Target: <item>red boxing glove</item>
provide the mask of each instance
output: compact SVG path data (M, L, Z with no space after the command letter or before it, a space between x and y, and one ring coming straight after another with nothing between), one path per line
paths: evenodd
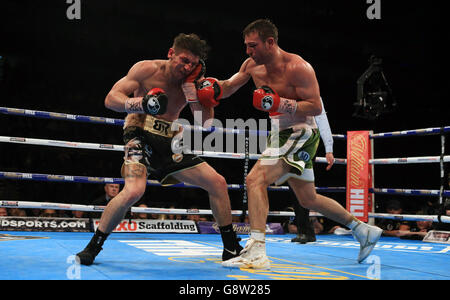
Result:
M185 78L184 83L195 83L201 78L205 75L206 71L206 66L205 62L201 59L200 59L198 64L194 70Z
M160 94L165 94L165 91L163 89L159 88L154 88L150 90L147 94L152 96L156 96Z
M214 78L209 77L202 80L197 83L197 96L198 100L203 106L208 108L217 106L222 96L223 92L222 88L218 82L218 80Z
M188 103L193 103L198 102L196 90L196 85L199 79L203 77L206 71L206 66L203 60L201 59L200 58L199 63L196 67L185 79L182 84L182 89Z
M262 86L254 90L253 95L253 105L256 109L268 112L277 112L280 102L280 98L278 94L268 86Z
M262 86L254 90L253 97L253 105L256 109L268 112L272 115L287 113L294 114L297 108L297 101L280 97L274 90L267 86Z

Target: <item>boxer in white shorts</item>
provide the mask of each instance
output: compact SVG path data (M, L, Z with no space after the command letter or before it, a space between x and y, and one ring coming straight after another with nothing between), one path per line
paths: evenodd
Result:
M251 79L257 87L253 94L253 104L256 109L268 112L272 123L271 135L279 135L281 144L275 147L272 142L247 176L248 203L251 232L250 238L239 256L222 263L223 266L230 267L264 269L270 268L270 262L266 255L265 240L265 227L269 208L267 188L271 183L279 183L287 181L302 206L318 212L335 221L344 225L353 230L353 235L361 244L357 261L362 262L372 251L382 232L380 228L360 222L335 200L316 193L312 168L312 161L319 138L314 116L321 114L322 108L319 87L314 71L310 64L299 56L282 50L278 44L278 30L272 22L262 19L253 22L246 27L243 33L247 53L250 57L243 63L239 71L229 79L218 83L222 90L220 94L225 98L230 96ZM218 98L210 100L213 107L218 104ZM309 151L302 151L302 147L311 147ZM284 150L287 155L280 155Z

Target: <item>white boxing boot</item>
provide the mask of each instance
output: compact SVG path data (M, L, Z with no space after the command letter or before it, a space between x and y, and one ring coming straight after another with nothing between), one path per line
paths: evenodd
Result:
M270 269L270 262L266 254L265 242L264 238L258 238L258 236L255 238L251 236L247 242L243 250L241 250L240 255L236 257L223 262L222 263L223 267L241 268L264 269ZM261 235L264 237L264 234Z
M360 250L357 261L360 263L364 261L369 255L375 246L379 239L381 235L383 230L378 227L369 225L365 223L358 221L356 225L352 229L352 234L355 239L360 243Z

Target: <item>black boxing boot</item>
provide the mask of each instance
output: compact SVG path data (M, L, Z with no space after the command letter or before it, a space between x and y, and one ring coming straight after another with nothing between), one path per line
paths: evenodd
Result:
M291 239L291 242L296 242L302 244L304 244L310 242L315 242L316 240L316 238L313 226L309 220L307 227L303 226L303 227L299 229L299 232L296 238Z
M224 246L224 248L222 256L222 261L224 261L228 260L237 256L239 256L240 252L243 248L239 243L241 239L237 237L236 233L233 229L232 224L229 225L220 227L219 228Z
M94 262L95 258L99 253L102 249L102 246L109 234L106 234L97 229L94 235L89 243L85 248L85 249L77 254L75 255L79 258L80 264L86 265L90 265Z
M302 244L304 244L310 242L315 242L316 240L315 234L310 235L302 233L299 233L296 238L291 239L291 242L296 242Z
M298 236L292 239L291 238L291 242L297 242L303 244L310 242L315 242L316 240L314 229L309 216L310 210L305 208L300 205L298 201L294 201L293 205L295 214L295 219L298 231Z

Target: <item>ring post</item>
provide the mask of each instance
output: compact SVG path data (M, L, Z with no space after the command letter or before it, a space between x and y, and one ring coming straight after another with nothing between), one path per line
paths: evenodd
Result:
M442 126L440 132L441 141L441 145L440 164L440 183L439 204L442 205L443 203L443 195L445 183L445 169L444 165L445 145L445 136L444 129Z
M245 221L246 214L248 207L248 196L247 191L246 178L248 174L249 160L249 134L248 130L245 130L245 158L244 163L243 184L243 194L242 209L242 213L240 217L241 222L244 223Z
M372 154L371 147L371 142L369 138L369 131L349 131L347 134L347 172L346 195L346 209L358 219L364 222L368 222L369 204L369 190L372 186L373 177L370 170L369 160Z
M374 159L374 145L373 141L370 137L371 136L373 135L373 131L369 131L369 166L368 165L369 171L368 169L369 175L369 180L368 207L368 213L374 213L375 211L375 193L369 192L373 190L374 186L374 165L371 164L370 161ZM373 218L369 218L368 223L371 225L375 225L375 219Z

